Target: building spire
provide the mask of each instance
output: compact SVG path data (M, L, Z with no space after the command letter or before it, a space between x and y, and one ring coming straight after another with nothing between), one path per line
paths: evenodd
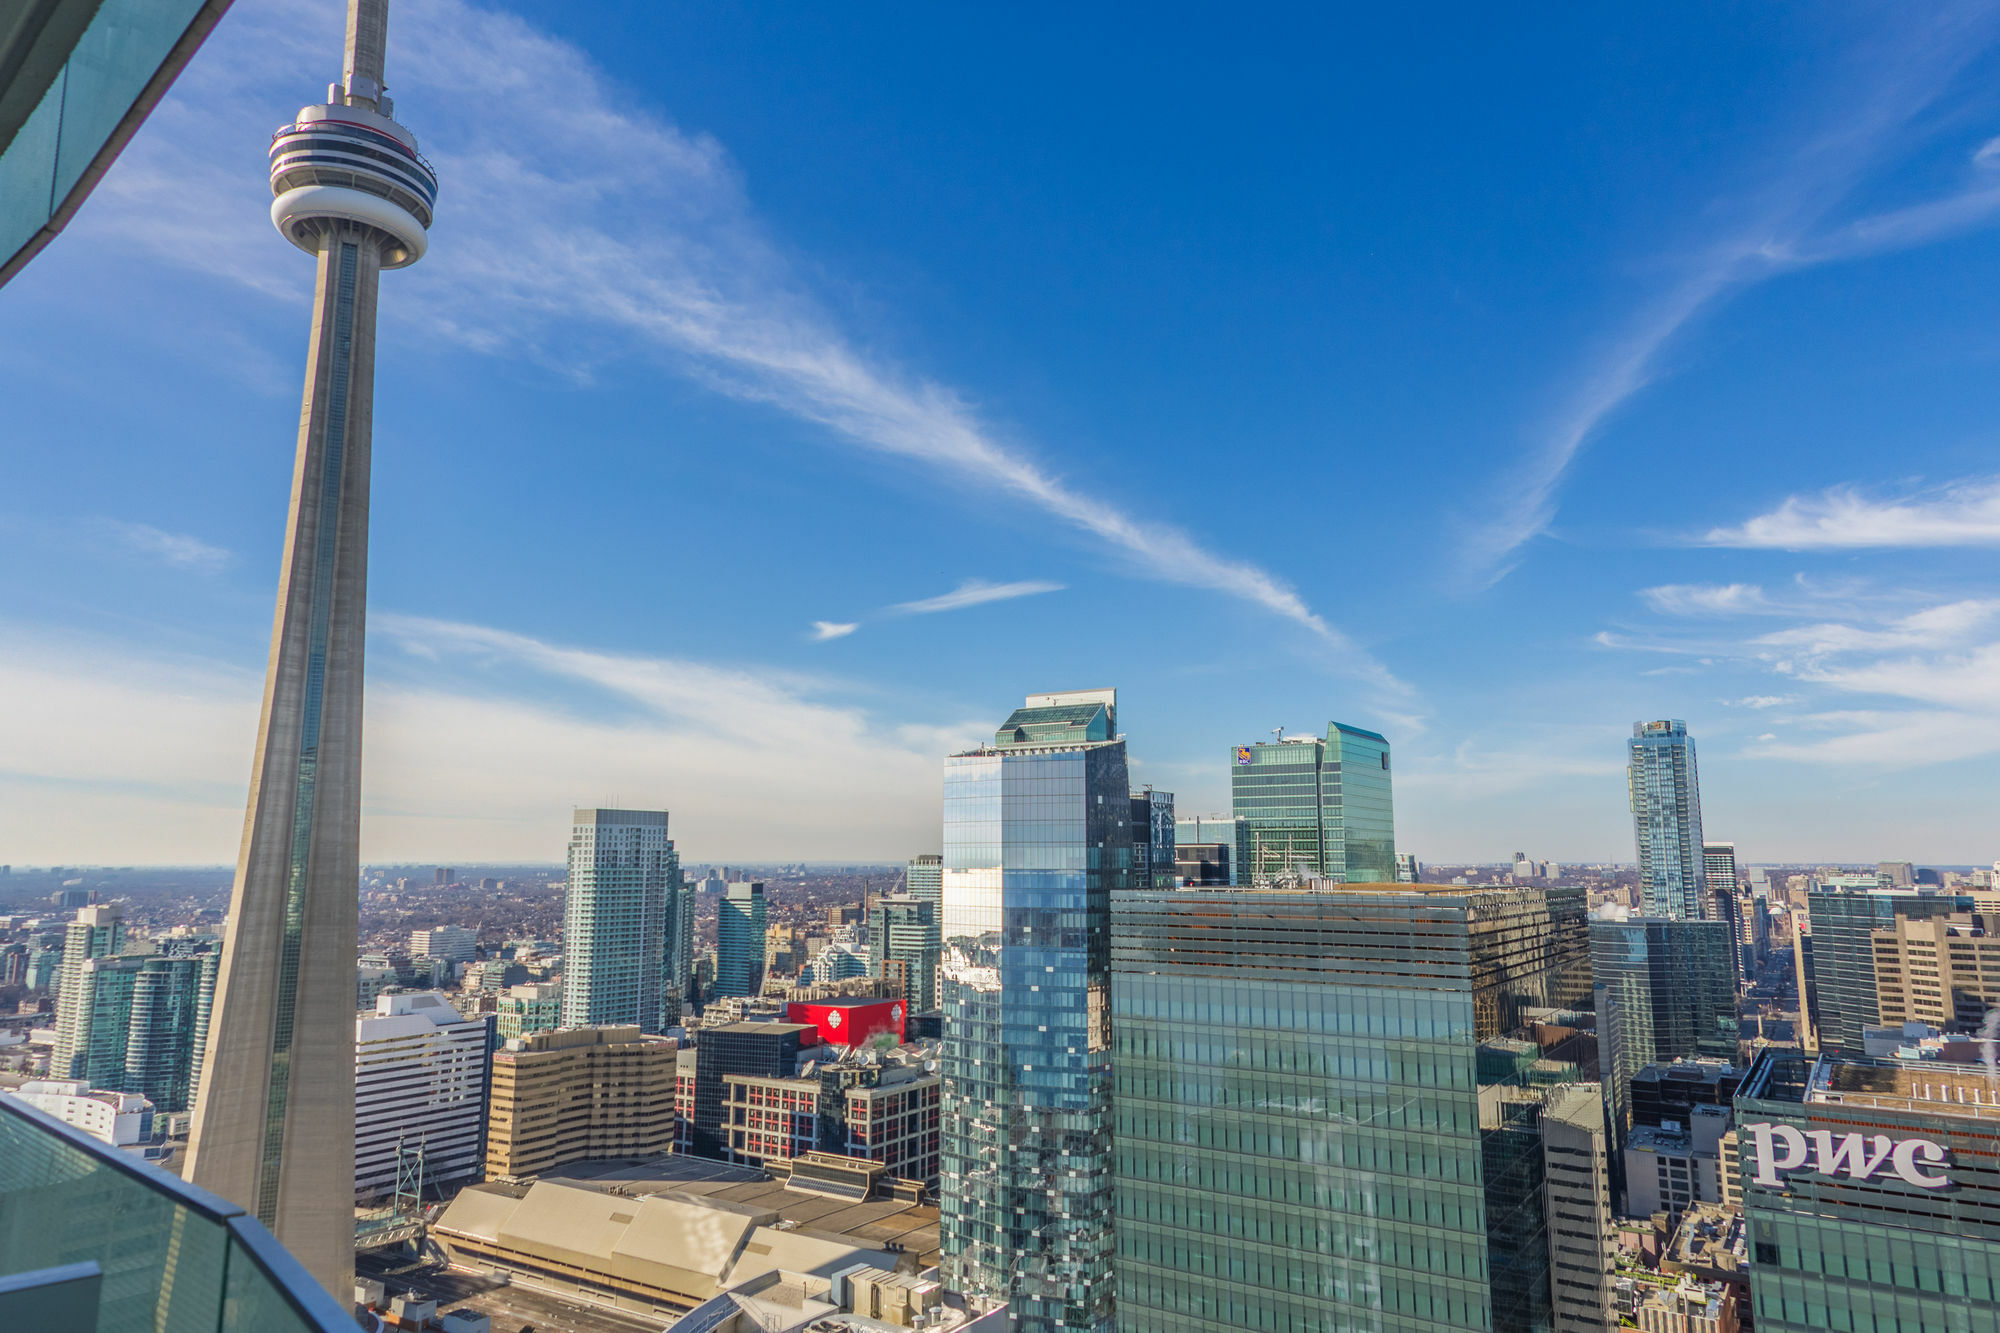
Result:
M364 101L371 109L384 110L377 105L384 89L388 0L349 0L342 88L350 104Z

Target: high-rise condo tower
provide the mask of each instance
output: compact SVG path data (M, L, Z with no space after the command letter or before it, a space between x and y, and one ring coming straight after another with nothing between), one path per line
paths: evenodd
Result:
M354 1150L354 1020L365 594L378 273L412 264L424 254L437 182L411 134L395 121L383 84L388 0L350 0L342 81L275 134L271 149L272 219L286 239L316 258L317 281L287 532L248 807L187 1164L188 1178L253 1212L333 1295L347 1299L352 1274Z
M562 1026L636 1024L646 1033L659 1033L678 1021L686 986L682 901L685 895L676 848L669 835L668 811L576 808L568 852Z
M1711 918L1715 912L1707 888L1696 748L1681 719L1635 723L1628 749L1628 782L1639 869L1640 909L1646 916L1677 919Z
M940 1140L941 1266L948 1284L976 1297L1007 1300L1017 1333L1112 1333L1114 1323L1110 975L1110 895L1129 882L1132 859L1131 804L1125 742L1116 731L1116 693L1108 689L1029 696L1000 726L991 745L946 758L943 797L943 1122Z

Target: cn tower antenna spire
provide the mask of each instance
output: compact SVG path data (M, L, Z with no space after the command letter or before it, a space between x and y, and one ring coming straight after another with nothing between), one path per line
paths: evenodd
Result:
M380 272L412 265L425 254L438 180L384 93L387 0L350 0L343 80L275 133L270 151L271 217L281 236L316 260L316 290L275 619L244 831L202 1064L186 1167L187 1178L254 1213L337 1300L352 1296L355 1167L354 966L357 940L365 615L377 303Z
M353 105L353 99L364 99L372 110L385 86L385 63L387 34L388 0L351 0L348 11L343 78L343 89Z

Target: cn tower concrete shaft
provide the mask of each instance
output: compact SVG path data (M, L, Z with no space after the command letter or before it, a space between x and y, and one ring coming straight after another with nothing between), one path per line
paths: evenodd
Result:
M188 1155L188 1178L253 1212L338 1300L352 1299L355 1110L354 1029L367 545L378 278L381 269L413 263L425 247L437 183L406 130L392 120L383 82L387 0L352 0L343 81L273 138L273 218L286 238L316 257L317 281L285 548L245 824Z

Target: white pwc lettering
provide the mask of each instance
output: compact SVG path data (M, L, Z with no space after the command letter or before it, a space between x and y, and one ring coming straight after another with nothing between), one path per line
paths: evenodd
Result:
M1820 1175L1866 1181L1878 1177L1886 1166L1890 1174L1908 1184L1930 1190L1949 1188L1953 1181L1942 1168L1949 1165L1949 1149L1927 1138L1893 1139L1887 1135L1854 1133L1838 1134L1820 1129L1807 1133L1789 1124L1767 1122L1743 1125L1755 1150L1754 1183L1773 1188L1784 1188L1787 1173L1809 1169Z

